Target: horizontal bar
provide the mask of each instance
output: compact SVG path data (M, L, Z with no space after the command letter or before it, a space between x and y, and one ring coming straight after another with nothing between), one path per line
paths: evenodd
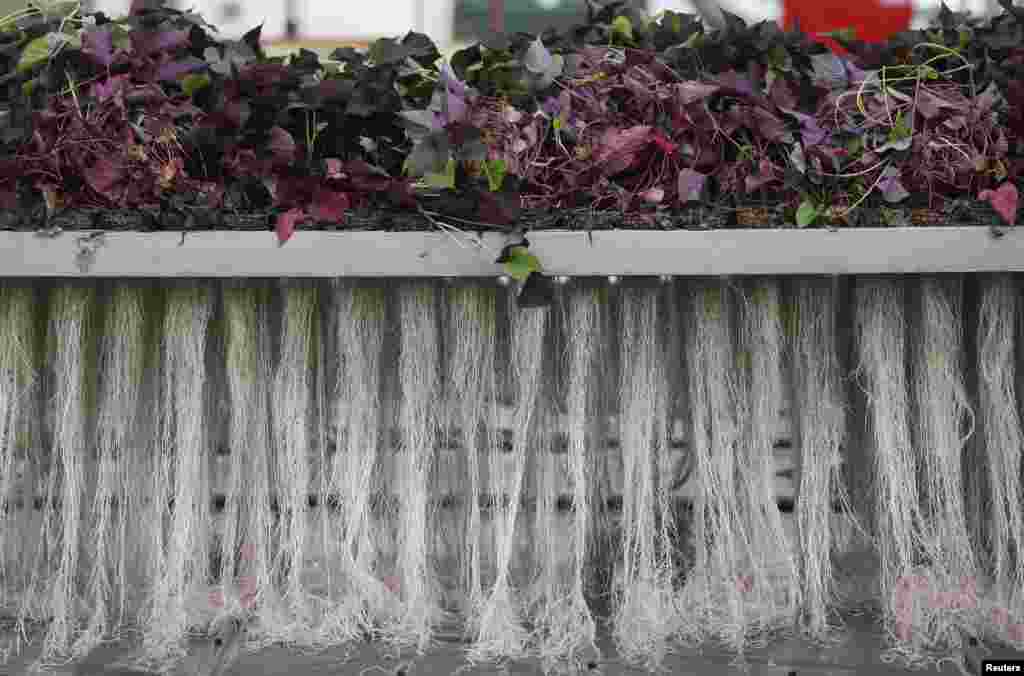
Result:
M281 247L272 231L129 232L68 231L53 237L42 237L33 232L0 231L0 274L7 277L486 277L503 275L503 267L494 263L506 241L502 233L388 232L384 231L298 232ZM539 231L527 233L532 248L547 274L559 276L745 275L919 273L998 271L1024 271L1024 230L1012 227L997 239L988 226L946 227L810 229L741 229L697 231Z
M372 511L380 513L397 509L400 501L397 495L376 492L371 495L368 503ZM430 508L449 509L461 508L464 504L465 497L459 494L448 494L429 498ZM567 512L573 509L574 500L572 494L559 494L554 500L556 511ZM793 512L797 500L791 497L778 496L775 503L783 513ZM483 510L490 510L496 507L496 494L486 493L478 496L479 507ZM614 495L606 499L605 509L615 514L622 511L622 495ZM212 496L210 503L211 512L215 514L221 513L226 507L226 496L221 494ZM0 513L25 509L28 505L22 500L11 500L0 504ZM693 497L677 495L671 498L677 509L692 509ZM520 507L530 510L536 509L537 496L522 495L520 501ZM320 507L321 498L319 494L310 493L307 497L306 507L312 509ZM339 509L343 500L337 495L329 495L325 505L332 510ZM37 497L32 500L31 508L40 512L47 502L44 497ZM280 514L280 506L276 499L271 501L271 513ZM837 512L843 511L842 505L837 501L833 503L833 510ZM56 498L53 502L53 510L59 510L61 503ZM508 495L502 494L504 507L509 504ZM110 501L112 507L116 507L119 501L114 496ZM174 500L169 500L167 509L173 509Z

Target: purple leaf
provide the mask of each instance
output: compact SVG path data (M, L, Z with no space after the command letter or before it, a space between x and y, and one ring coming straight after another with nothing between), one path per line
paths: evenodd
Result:
M894 167L889 167L884 172L882 177L879 181L878 186L881 191L885 200L890 203L897 203L907 198L910 195L901 182L901 174L900 170Z
M91 57L98 64L105 67L109 67L113 62L113 38L110 24L98 27L94 27L84 32L82 36L83 52Z
M168 62L161 65L157 71L156 76L156 80L164 82L170 82L175 81L183 75L202 69L206 66L205 62L194 57L187 57L184 59Z
M446 89L453 95L461 97L466 97L470 90L465 83L458 79L458 78L447 62L442 65L440 73L440 81L445 84Z
M1019 194L1015 185L1011 181L1005 182L995 190L983 190L979 195L979 199L988 201L996 212L1010 225L1014 225L1016 221L1016 214Z
M678 178L678 190L679 200L684 203L692 201L699 201L707 178L705 174L696 171L688 168L685 168L680 171Z
M553 55L546 49L539 37L527 47L529 48L523 58L523 63L527 70L535 74L542 74L547 72L553 68L554 62Z
M735 70L730 70L719 74L718 79L721 86L729 89L744 95L751 96L755 94L755 89L749 78L739 75Z
M430 110L435 114L437 123L444 127L454 123L464 121L467 115L467 106L465 102L462 98L444 90L435 90L431 101Z
M115 97L123 92L130 76L127 74L109 77L102 81L97 82L92 85L91 92L100 102L104 102Z
M147 56L162 51L175 49L185 46L189 43L190 32L186 30L167 30L163 31L155 30L134 30L129 32L129 38L134 54L141 56Z
M541 103L541 108L545 114L550 118L554 118L560 114L561 107L559 99L554 97L549 97Z
M784 108L779 108L784 112L796 117L801 126L801 134L805 147L812 147L820 144L825 141L828 136L828 132L819 125L813 116L795 110Z
M170 30L158 32L155 40L152 47L157 50L163 50L174 49L188 45L190 41L190 30Z

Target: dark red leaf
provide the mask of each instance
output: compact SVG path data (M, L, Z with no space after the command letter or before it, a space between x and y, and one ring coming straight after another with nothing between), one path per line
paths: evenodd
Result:
M116 163L108 157L101 156L96 158L92 165L83 171L83 175L87 183L99 194L108 196L113 187L119 183L125 176L125 166Z
M606 165L605 170L608 175L614 175L623 171L631 166L636 160L636 153L651 141L652 133L651 127L646 125L639 125L625 129L610 129L605 132L595 155L595 162Z
M278 126L275 126L270 129L270 136L267 147L276 162L285 164L291 163L294 159L296 149L296 145L293 137L288 131Z
M654 142L665 155L673 155L678 149L678 144L672 142L660 133L655 133L653 137Z
M2 184L0 184L0 209L8 210L12 210L18 207L17 191L13 180Z
M325 174L328 179L337 179L341 178L342 160L335 158L325 159Z
M344 192L332 190L322 187L315 190L312 206L311 214L317 221L338 222L342 220L346 211L350 208L350 201L348 195Z
M275 230L280 244L282 245L288 241L294 233L297 222L306 219L306 213L297 207L277 215Z

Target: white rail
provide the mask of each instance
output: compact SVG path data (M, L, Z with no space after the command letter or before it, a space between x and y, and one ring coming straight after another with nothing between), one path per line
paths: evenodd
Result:
M55 237L0 231L0 277L446 277L502 275L502 267L493 263L506 240L498 233L452 235L436 232L388 232L380 231L298 232L282 247L273 232L208 231L187 233L175 232L67 232ZM680 231L538 231L527 234L532 248L548 274L575 276L600 275L647 275L844 274L1024 271L1024 229L1010 229L997 239L987 227L953 227L748 230Z

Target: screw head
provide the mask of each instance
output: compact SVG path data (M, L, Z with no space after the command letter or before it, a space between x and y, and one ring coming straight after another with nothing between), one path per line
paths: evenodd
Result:
M615 275L609 275L608 280L609 284L614 285L618 284L619 282L619 276Z
M511 282L511 278L507 275L500 275L497 280L501 286L508 286Z

